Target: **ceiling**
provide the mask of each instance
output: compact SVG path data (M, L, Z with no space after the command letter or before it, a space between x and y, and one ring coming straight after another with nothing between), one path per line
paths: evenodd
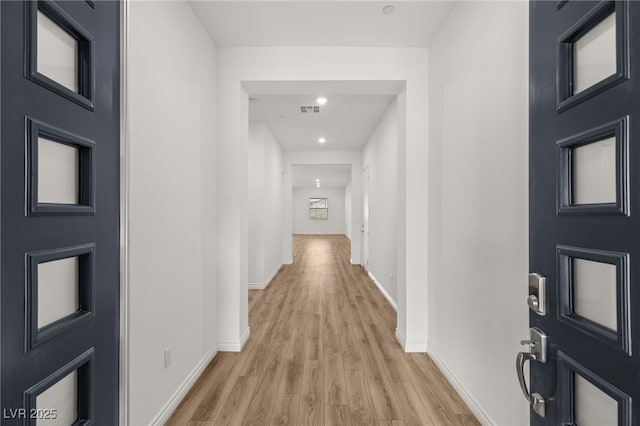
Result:
M218 1L190 0L191 5L217 46L386 46L390 47L411 46L428 46L453 5L454 1L338 1L334 0L312 1L307 0L289 1L250 1L236 0ZM391 4L396 8L391 15L383 15L382 8Z
M301 113L300 106L317 106L316 99L319 94L310 95L251 95L249 105L249 119L253 121L264 121L284 151L335 150L361 150L395 96L387 94L381 95L326 95L328 102L320 108L320 113L309 112ZM323 144L318 143L319 137L324 137L327 141Z
M321 187L345 187L351 180L351 165L294 165L292 168L292 187L314 187L316 179L320 179L320 183Z

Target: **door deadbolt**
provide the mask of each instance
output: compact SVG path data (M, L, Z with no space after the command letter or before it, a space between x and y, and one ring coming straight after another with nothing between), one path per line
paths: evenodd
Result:
M540 274L536 273L530 273L528 277L528 290L529 294L527 298L527 304L532 311L539 315L543 316L547 314L546 303L546 278Z

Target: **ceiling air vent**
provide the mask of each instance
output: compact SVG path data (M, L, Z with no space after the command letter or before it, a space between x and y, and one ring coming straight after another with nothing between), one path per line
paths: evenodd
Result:
M320 107L317 105L313 106L300 106L300 109L301 113L319 113L320 111Z

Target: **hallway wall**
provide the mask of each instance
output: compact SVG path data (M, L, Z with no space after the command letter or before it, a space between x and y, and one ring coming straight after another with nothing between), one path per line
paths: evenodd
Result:
M370 273L383 288L395 307L397 298L396 280L397 276L397 238L398 230L397 215L398 193L397 189L398 163L397 147L398 143L398 133L397 100L393 100L364 146L362 153L363 158L362 163L363 169L369 167L369 256L367 268Z
M265 123L252 121L249 124L249 175L248 179L249 187L249 216L248 233L249 239L248 250L249 256L248 270L249 289L263 289L269 282L282 265L283 189L282 164L282 151L278 143Z
M513 367L516 353L522 349L518 342L528 336L528 309L526 304L528 252L528 7L526 2L458 2L431 46L430 88L429 199L429 352L470 403L481 419L488 423L499 425L528 425L528 408L521 394Z
M129 62L127 68L128 99L126 104L129 129L127 161L128 165L128 208L129 354L127 367L130 374L129 397L129 424L139 426L161 421L175 407L190 381L215 354L218 339L216 321L215 240L215 172L211 165L215 163L215 73L216 49L187 2L131 2L127 3L129 10ZM171 348L171 365L165 369L163 350Z
M293 189L292 201L293 217L293 234L345 234L345 189L336 187L319 188L311 187L297 187ZM309 220L309 198L328 198L328 220Z
M345 234L351 241L352 237L352 204L353 200L352 193L352 187L351 182L345 186Z

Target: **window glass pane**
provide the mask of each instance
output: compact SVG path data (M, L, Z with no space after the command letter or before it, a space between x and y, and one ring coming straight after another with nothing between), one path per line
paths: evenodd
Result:
M611 264L582 259L573 258L573 295L574 313L598 323L612 330L617 330L617 305L616 282L616 266Z
M79 307L79 280L78 257L73 257L38 264L38 303L37 307L38 311L38 328L41 328L51 323L77 311Z
M616 73L616 35L615 12L606 18L575 42L574 47L574 94L581 92L608 77Z
M310 199L310 208L327 208L327 199Z
M74 424L78 417L77 398L78 400L77 384L78 374L75 370L41 394L36 397L36 407L43 416L47 413L51 414L50 418L37 418L36 423L37 426L68 426Z
M616 151L615 136L607 139L574 148L572 155L573 189L572 205L607 203L616 203L617 199L616 190Z
M581 426L618 426L618 404L615 400L585 379L579 375L575 374L575 415L574 424Z
M78 41L70 35L42 12L38 11L37 16L37 71L50 78L71 90L77 93L79 89L77 60L78 56Z
M315 220L327 220L328 218L328 210L326 209L310 209L310 219Z
M38 189L37 200L41 203L78 204L79 200L79 156L78 149L73 147L44 138L38 137Z

